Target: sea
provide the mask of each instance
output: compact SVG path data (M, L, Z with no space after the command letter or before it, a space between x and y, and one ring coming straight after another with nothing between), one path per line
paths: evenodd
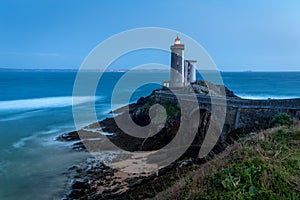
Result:
M24 71L0 71L0 196L0 200L35 199L60 199L65 192L68 180L66 174L68 168L81 162L88 157L87 153L72 151L70 143L55 141L58 135L75 130L72 108L76 107L84 112L92 112L89 105L93 102L98 121L110 116L109 112L113 109L121 106L127 102L120 102L116 105L111 105L111 98L113 89L127 72L104 72L93 96L81 96L80 101L76 101L76 105L72 102L73 87L78 72L58 71ZM278 98L282 99L291 98L300 98L300 72L222 72L221 76L225 85L236 94L242 98L259 99ZM138 80L151 77L157 83L169 79L169 73L162 71L143 71L133 73L121 89L121 94L131 93L130 103L141 97L149 95L153 90L162 87L158 84L148 84L137 87L135 91L130 91L126 84L134 85ZM80 128L93 122L88 119L79 122ZM89 74L98 72L85 72Z

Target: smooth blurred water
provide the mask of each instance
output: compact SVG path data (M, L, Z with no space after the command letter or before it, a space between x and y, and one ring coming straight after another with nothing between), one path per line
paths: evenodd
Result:
M93 97L87 96L79 97L79 101L77 105L72 104L72 91L76 73L72 72L0 72L0 159L0 199L57 199L65 192L66 184L66 176L62 175L70 167L87 157L87 153L79 153L72 151L69 144L55 141L56 137L61 134L75 129L72 112L72 106L77 106L83 115L93 111L89 105L93 101ZM110 97L116 83L124 73L105 73L99 83L95 97L95 109L99 120L107 116L109 112L112 108L110 104ZM145 96L150 94L152 90L158 87L157 85L146 85L134 92L131 101L137 100L141 95ZM123 87L124 93L139 79L141 74L138 72L137 76L132 76L128 83L128 87ZM153 80L161 81L165 74L159 73L153 73ZM79 122L80 126L84 126L92 122L87 119ZM114 107L122 105L123 91L120 91L119 101L120 105L114 105Z
M74 152L70 149L69 144L55 141L55 136L75 129L72 114L72 93L74 81L76 76L76 72L0 72L0 170L0 199L57 199L65 190L66 178L63 174L69 167L85 158L87 154ZM233 73L222 73L223 80L227 87L239 95L246 98L300 98L300 73L293 72L279 73L257 73L253 72ZM125 73L105 73L99 83L95 96L95 109L99 120L107 117L110 110L125 103L123 102L126 92L132 92L131 88L135 87L139 80L149 78L158 83L169 78L169 72L137 72L132 74L119 92L118 105L110 105L112 92L117 82ZM137 89L130 100L135 101L141 96L149 95L155 89L161 87L156 84L148 84ZM93 112L88 105L93 101L93 97L83 95L76 106L84 113ZM81 127L92 122L87 120L80 122Z
M234 72L227 72L222 74L225 85L232 90L238 95L245 98L256 99L279 98L283 99L288 98L300 98L300 72L238 72L240 73Z

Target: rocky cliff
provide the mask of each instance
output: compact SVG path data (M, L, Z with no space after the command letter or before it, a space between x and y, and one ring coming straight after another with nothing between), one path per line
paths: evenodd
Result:
M169 166L159 171L158 174L149 173L137 174L130 174L117 171L96 160L91 158L86 162L69 169L70 183L70 190L65 198L68 199L112 199L121 197L125 198L134 191L136 186L143 184L157 176L159 174L170 173L179 167L193 163L202 163L213 158L215 154L222 152L233 141L241 136L241 134L245 134L257 129L269 127L269 121L271 116L262 117L263 123L252 123L260 120L255 112L262 112L259 108L239 111L240 118L251 118L250 122L237 127L235 125L238 107L231 111L231 108L227 108L227 113L225 126L223 130L226 132L226 138L222 140L220 139L207 157L200 159L198 157L199 150L205 137L210 123L214 123L209 109L202 109L201 111L199 124L196 135L191 145L181 157ZM135 123L140 126L147 126L151 121L149 115L150 108L158 102L166 109L167 119L162 129L156 135L146 138L139 138L128 135L117 125L116 120L122 119L125 108L120 108L112 112L116 115L115 118L108 118L90 125L80 130L65 134L56 138L61 141L74 141L73 150L85 151L85 147L84 143L90 146L95 141L90 138L97 138L103 141L101 149L105 146L105 141L109 140L121 149L132 152L137 151L154 151L160 149L168 144L175 137L180 125L181 111L176 101L159 101L155 93L162 91L169 91L166 87L165 89L153 91L152 94L146 97L142 97L135 103L129 105L129 112L130 116ZM193 85L193 90L204 97L209 95L218 96L223 86L214 85L210 83L200 81ZM227 97L236 101L242 100L226 87L225 92ZM103 137L100 132L111 133ZM208 90L207 84L210 84L208 88L213 88L212 92ZM275 110L272 115L277 113L281 110ZM295 117L299 112L294 110ZM100 126L101 130L94 131ZM93 150L97 151L97 146ZM81 138L78 136L79 131Z

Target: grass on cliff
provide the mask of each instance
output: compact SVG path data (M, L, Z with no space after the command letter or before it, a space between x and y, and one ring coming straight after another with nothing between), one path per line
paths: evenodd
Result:
M246 143L238 150L229 155L229 159L228 166L217 173L207 176L204 181L205 191L201 194L195 194L193 199L275 199L300 199L300 152L298 140L300 132L298 131L287 129L280 129L273 135L262 136L261 140L255 141L250 141Z
M159 104L163 106L166 111L167 117L167 119L169 119L180 116L180 109L175 105L171 103L161 103L163 104ZM142 109L146 109L149 110L150 108L151 107L157 103L154 100L150 99L146 102L145 102L143 106L141 106Z
M300 122L288 127L284 126L266 130L249 137L242 139L212 160L202 165L198 165L186 173L181 175L181 178L169 187L160 192L156 193L154 199L225 199L232 199L236 200L241 199L260 199L264 200L275 199L300 199Z

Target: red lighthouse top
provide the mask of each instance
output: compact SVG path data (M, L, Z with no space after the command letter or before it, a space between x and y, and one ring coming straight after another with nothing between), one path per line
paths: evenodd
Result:
M175 40L175 44L180 44L180 37L179 39L178 34Z
M178 36L178 34L175 40L174 45L179 46L183 46L183 44L181 44L180 38Z

